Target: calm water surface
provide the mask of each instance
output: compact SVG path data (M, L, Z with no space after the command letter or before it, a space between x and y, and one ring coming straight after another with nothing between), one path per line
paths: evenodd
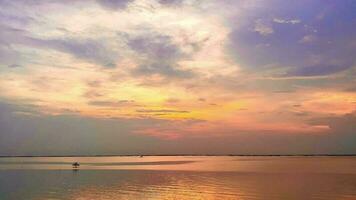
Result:
M299 200L316 199L339 200L356 200L356 157L244 157L232 156L228 157L166 156L148 156L143 158L135 157L48 157L26 158L0 158L0 200L53 200L57 199L74 200L153 199L202 199L206 200L213 199L226 199L249 200L255 199L276 200L286 200L291 199ZM77 161L81 163L80 170L72 170L71 163Z

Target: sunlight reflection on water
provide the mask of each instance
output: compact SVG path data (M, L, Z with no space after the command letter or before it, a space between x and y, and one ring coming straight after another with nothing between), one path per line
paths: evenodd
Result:
M100 200L129 199L238 199L246 200L261 199L356 199L356 157L350 157L177 157L133 157L94 157L32 158L0 158L0 199L12 199L62 199L79 200L96 199ZM71 164L74 160L82 163L78 171L72 170Z

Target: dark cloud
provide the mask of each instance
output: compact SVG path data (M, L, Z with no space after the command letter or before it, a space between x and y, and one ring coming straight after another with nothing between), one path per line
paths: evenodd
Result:
M48 115L40 114L35 116L15 114L20 111L22 112L27 111L20 106L0 103L0 155L64 155L79 154L83 155L98 154L106 154L121 153L125 154L136 153L143 153L146 145L149 144L154 145L157 141L157 139L147 136L142 135L138 136L131 132L148 126L153 126L158 123L164 123L164 120L146 119L123 119L119 118L113 119L102 119L78 116L75 110L63 110L66 115Z
M159 0L159 4L160 3L164 5L178 5L182 4L183 0Z
M356 139L356 111L340 116L334 116L311 119L309 123L315 125L324 125L330 127L330 131L334 134L341 135L353 135ZM356 146L356 140L354 140L355 144Z
M0 24L0 27L2 30L0 34L0 46L2 43L5 47L0 48L0 52L4 50L4 54L8 56L13 57L13 59L5 58L9 62L15 62L17 58L22 55L14 49L10 48L14 44L20 44L28 46L35 48L46 48L53 49L70 54L75 57L84 60L100 64L105 67L116 67L115 62L119 56L117 52L105 46L104 42L99 40L85 39L70 38L62 39L46 39L36 38L32 36L25 30L14 28L10 26Z
M278 91L273 91L273 93L292 93L296 91L293 90L276 90Z
M155 110L151 109L143 109L139 110L136 110L136 112L143 113L189 113L189 111L181 110L177 110L163 109L159 109Z
M16 68L23 67L21 65L17 64L12 64L7 67L12 68Z
M144 76L148 76L157 74L161 75L165 77L178 78L191 78L195 75L192 71L188 70L182 70L177 68L179 67L175 66L175 67L171 65L162 63L155 63L151 64L146 64L140 65L131 72L135 75Z
M37 43L46 47L52 48L60 51L68 53L80 59L98 63L106 67L115 67L115 61L119 55L115 52L105 46L102 41L87 39L89 40L79 40L74 38L72 39L64 39L62 40L58 39L46 40L42 40L36 39Z
M116 64L114 63L108 63L104 65L105 67L112 68L116 67Z
M133 50L150 58L164 60L176 60L179 58L183 57L183 55L179 48L179 47L172 43L171 38L168 36L159 35L151 34L150 34L138 37L129 40L128 44Z
M123 9L126 8L129 3L133 1L134 0L97 0L98 3L103 7L107 9L115 10L119 9Z
M6 12L0 11L0 22L5 22L8 24L12 24L20 27L26 25L27 25L31 22L34 22L35 20L33 17L29 16L27 16L23 13L16 13ZM3 0L1 1L0 2L0 7L4 9L5 10L8 8L20 6L18 7L22 7L21 3L22 4L25 4L30 3L31 0L27 1L13 1ZM41 1L35 1L38 2L43 2Z
M310 124L328 126L330 129L329 134L324 137L323 140L319 141L320 143L324 143L325 146L328 145L328 148L335 152L348 153L356 153L356 110L354 112L340 116L334 116L319 118L315 118L309 121Z
M345 90L345 91L350 92L356 92L356 86L352 86L354 87L350 87L346 89Z
M13 25L5 23L7 21L0 21L0 27L2 31L0 33L0 44L5 45L7 46L12 44L13 43L31 43L30 37L27 36L29 33L25 30L17 27ZM0 19L0 20L4 20L2 19Z
M287 72L286 76L317 76L328 75L336 73L347 69L351 67L352 66L348 64L342 65L331 65L323 64L321 65L317 65L305 67L299 66L301 67L297 67Z
M143 76L147 76L159 74L165 77L184 78L190 78L194 76L193 72L189 70L180 69L177 63L180 59L186 56L182 53L177 45L173 44L170 37L166 36L152 34L148 34L148 35L137 37L129 40L128 44L130 48L145 57L141 64L131 72L135 75Z
M0 23L0 63L10 67L11 66L15 64L13 63L18 63L19 61L23 62L23 55L16 49L12 46L13 43L17 44L18 43L26 43L25 34L24 36L25 31L21 29L15 28L10 27ZM2 22L3 18L0 18L0 22Z
M133 100L120 100L118 101L89 101L88 104L91 105L97 106L110 107L119 107L123 106L134 105L135 101Z
M90 90L86 91L83 95L83 97L89 98L89 99L93 98L102 97L103 95L103 94L97 91L93 90Z
M88 86L96 88L96 87L100 87L102 85L102 81L94 80L92 81L88 81L87 84Z
M62 109L60 110L61 114L66 115L71 115L80 114L81 113L80 110L75 109L71 109L65 108L66 109Z

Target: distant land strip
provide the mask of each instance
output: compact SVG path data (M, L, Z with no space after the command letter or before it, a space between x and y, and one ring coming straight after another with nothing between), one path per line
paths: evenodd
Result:
M0 158L13 157L137 157L158 156L208 156L217 156L215 157L222 156L258 156L273 157L277 157L281 156L286 157L295 157L302 156L306 157L321 156L356 156L356 154L146 154L148 155L142 154L134 154L120 155L112 154L104 155L106 154L101 154L99 155L0 155Z

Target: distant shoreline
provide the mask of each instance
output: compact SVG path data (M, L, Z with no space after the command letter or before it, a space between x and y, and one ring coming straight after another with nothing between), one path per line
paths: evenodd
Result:
M156 155L152 154L146 155L142 154L138 155L134 154L136 155L1 155L0 158L22 157L136 157L145 156L143 157L152 156L210 156L214 157L225 156L236 156L234 157L241 156L250 157L254 156L269 157L313 157L322 156L327 157L325 156L334 157L335 157L356 156L356 154L284 154L269 154L271 155L263 154L254 154L256 155L248 154L220 154L216 155L210 154L158 154Z

